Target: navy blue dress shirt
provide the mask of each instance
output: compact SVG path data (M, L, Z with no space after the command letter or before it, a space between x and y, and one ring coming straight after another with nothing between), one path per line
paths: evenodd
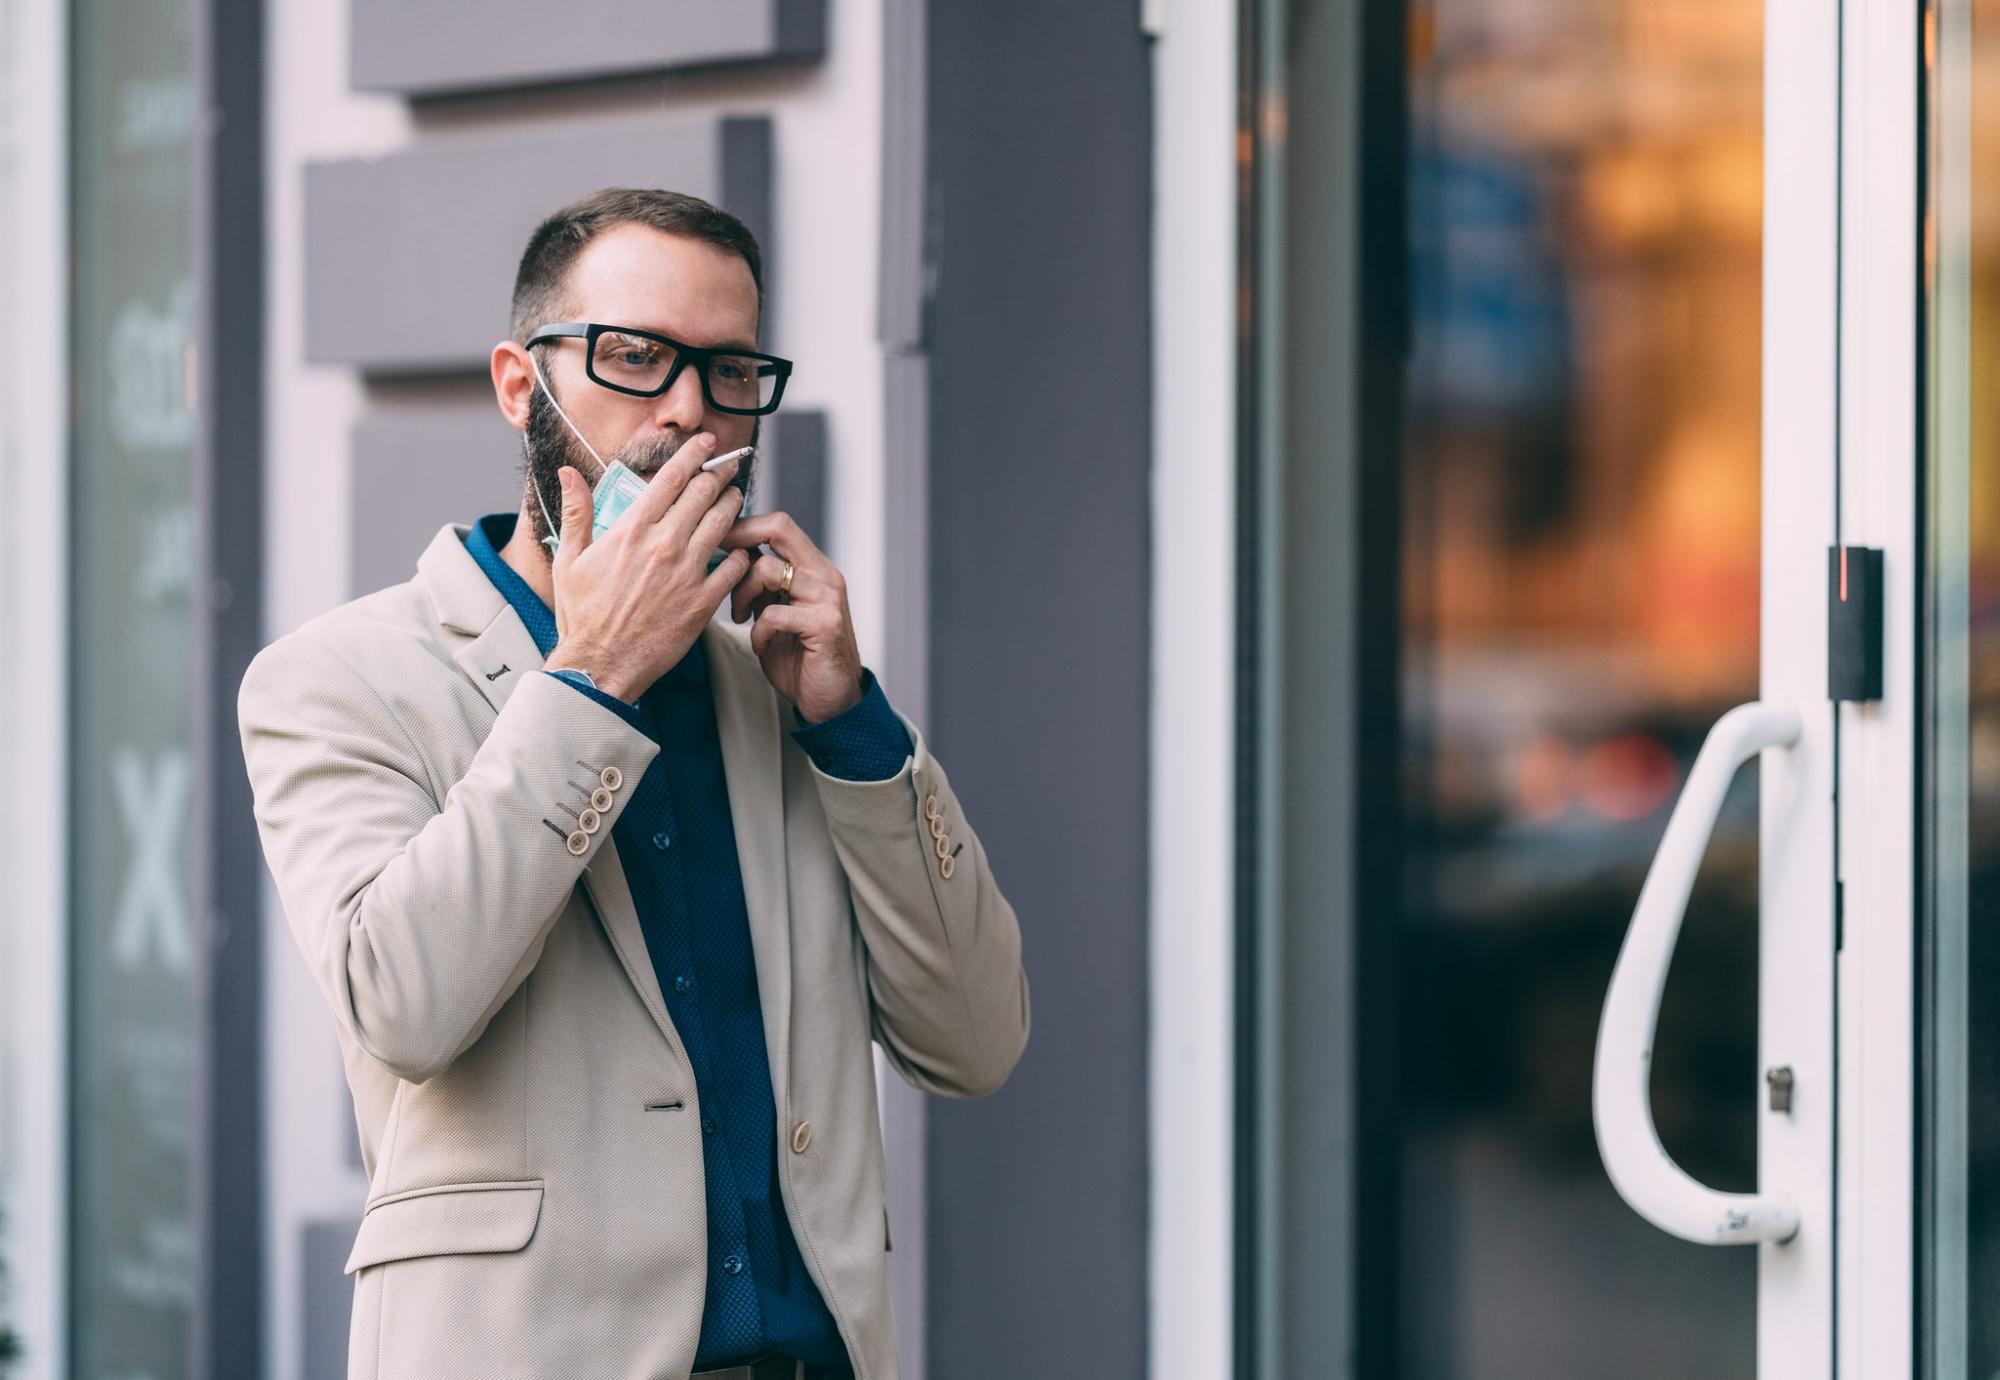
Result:
M837 1326L805 1267L784 1209L777 1178L776 1111L742 879L704 648L698 638L681 661L644 692L636 707L568 676L557 676L614 711L662 745L611 829L668 1010L692 1063L702 1116L709 1255L705 1307L694 1364L697 1370L736 1365L772 1349L816 1365L849 1364ZM809 724L794 712L793 735L822 772L858 781L895 776L911 751L909 735L866 670L861 701L820 724ZM521 618L546 658L557 642L554 615L531 587L497 555L512 534L516 514L483 516L471 526L466 548Z

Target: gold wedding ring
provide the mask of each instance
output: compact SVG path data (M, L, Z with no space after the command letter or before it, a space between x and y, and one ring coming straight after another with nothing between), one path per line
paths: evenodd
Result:
M795 569L794 563L787 560L779 586L779 593L788 603L789 593Z

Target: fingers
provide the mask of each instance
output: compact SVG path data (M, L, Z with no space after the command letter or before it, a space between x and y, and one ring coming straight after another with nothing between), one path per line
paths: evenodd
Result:
M839 583L838 571L820 549L787 512L777 511L744 518L733 526L721 544L732 547L747 547L766 542L783 560L793 561L799 570L810 570L826 578L828 583Z
M841 623L840 610L825 604L797 604L775 603L765 607L757 616L751 632L752 649L760 658L774 637L788 633L798 635L810 645L839 631Z
M680 446L673 456L647 483L646 491L629 509L640 516L630 525L639 528L659 522L698 473L699 466L714 454L715 438L711 433L701 431Z
M714 571L708 573L702 587L711 610L719 606L723 598L740 579L749 563L748 553L740 550L730 552Z
M694 540L696 530L731 489L740 461L729 461L713 471L695 473L680 496L669 508L659 524L663 535L674 550L697 545ZM728 520L716 524L708 540L698 544L698 549L704 561L709 550L721 544L720 537L727 530ZM742 502L742 490L736 489L728 517L733 519Z
M689 537L688 550L705 563L710 553L719 546L731 523L740 509L745 497L741 489L732 484L724 488L700 517ZM717 474L728 472L729 466L724 466Z
M591 492L589 485L571 465L559 467L558 477L562 493L557 560L573 559L576 554L589 546L592 537Z
M732 621L740 623L746 617L761 611L762 604L774 600L780 587L786 562L778 557L769 554L753 559L745 576L732 593ZM801 582L809 577L795 568L790 594L796 600L802 593ZM754 558L755 551L738 548Z

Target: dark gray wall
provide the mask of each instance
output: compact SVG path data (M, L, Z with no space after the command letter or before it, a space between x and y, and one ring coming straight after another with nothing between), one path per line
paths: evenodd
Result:
M1148 662L1151 108L1150 59L1136 4L1080 5L1071 0L1016 0L1016 4L932 4L927 17L930 223L935 287L930 307L929 731L1021 921L1032 1008L1031 1042L1011 1082L986 1101L929 1105L929 1374L963 1380L1041 1375L1143 1376L1146 1329Z
M237 728L237 687L262 641L265 261L264 0L206 0L194 8L202 137L196 150L197 340L198 437L195 450L196 562L193 587L196 820L189 833L199 841L190 862L191 913L197 920L194 1237L195 1253L189 1374L219 1377L254 1377L263 1366L264 1184L262 855Z

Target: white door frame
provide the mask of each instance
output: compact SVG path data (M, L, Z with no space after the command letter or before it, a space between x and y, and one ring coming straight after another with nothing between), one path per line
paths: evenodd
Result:
M1839 1060L1837 1333L1840 1376L1903 1377L1913 1373L1916 872L1915 799L1918 710L1916 699L1920 438L1918 334L1923 276L1919 202L1921 7L1884 0L1845 0L1841 105L1840 543L1884 551L1883 698L1839 707L1839 875L1844 885L1844 940L1838 960Z
M1833 895L1833 715L1827 697L1826 552L1833 539L1838 446L1836 372L1839 161L1839 8L1817 0L1769 0L1765 23L1762 431L1762 640L1760 699L1796 710L1802 727L1796 748L1764 754L1761 767L1759 1073L1746 1095L1758 1099L1759 1189L1788 1195L1799 1209L1798 1233L1790 1242L1759 1244L1758 1369L1759 1380L1824 1380L1832 1375L1834 1054ZM1765 1071L1789 1067L1794 1078L1791 1110L1774 1109L1764 1083Z
M1838 1375L1883 1380L1912 1374L1915 1003L1915 818L1919 291L1920 10L1891 0L1769 0L1765 36L1763 698L1795 704L1805 715L1804 753L1778 770L1801 769L1816 794L1835 787L1837 820L1832 838L1822 832L1834 811L1794 812L1767 753L1763 781L1764 960L1760 984L1762 1069L1805 1059L1790 1116L1760 1105L1760 1183L1781 1184L1801 1202L1802 1228L1794 1244L1759 1247L1759 1380L1811 1380ZM1833 708L1827 698L1828 549L1845 545L1883 550L1883 697Z
M1164 0L1140 14L1153 40L1154 105L1152 570L1149 759L1149 1005L1148 1374L1151 1380L1208 1380L1230 1374L1234 1344L1235 1008L1233 822L1234 608L1236 501L1231 457L1235 451L1237 5Z
M0 780L8 784L0 808L6 842L0 851L0 1056L0 1133L0 1198L9 1215L0 1239L7 1265L5 1314L27 1348L19 1380L51 1380L67 1374L68 886L70 793L67 787L69 446L66 370L68 336L68 8L22 0L0 0L0 248L0 273L13 314L43 330L31 347L16 351L0 400L0 468L14 521L0 551L0 630L9 654L0 683Z

